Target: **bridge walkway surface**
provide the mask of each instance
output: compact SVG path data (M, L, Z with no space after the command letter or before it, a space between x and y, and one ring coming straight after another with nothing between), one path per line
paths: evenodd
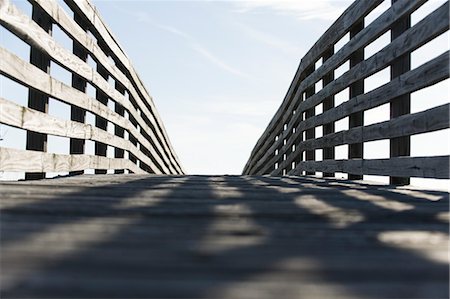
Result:
M84 175L75 177L33 181L1 183L1 297L144 298L208 297L213 298L449 298L448 254L449 216L448 193L382 185L371 185L364 182L310 177L232 176L166 176L144 175Z

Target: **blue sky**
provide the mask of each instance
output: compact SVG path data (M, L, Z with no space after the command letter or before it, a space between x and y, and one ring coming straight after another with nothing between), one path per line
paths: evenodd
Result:
M253 147L283 99L301 59L307 51L340 14L351 4L352 0L309 0L175 1L133 1L91 0L127 54L155 102L173 145L186 171L191 174L240 174ZM450 154L449 130L412 136L412 156ZM417 112L448 102L449 85L447 81L412 95L412 112ZM412 53L412 64L414 68L450 49L448 32ZM0 85L1 96L26 106L27 90L0 75ZM0 44L28 61L29 47L0 26ZM2 125L0 135L5 137L1 146L25 149L25 131ZM389 158L389 143L385 140L366 143L364 155L368 158ZM365 125L390 119L388 104L365 112ZM69 146L67 138L49 136L48 152L67 154ZM365 80L366 92L390 80L388 68ZM48 113L70 120L70 106L51 99ZM446 0L431 0L412 15L413 25ZM389 42L390 36L388 32L365 49L366 59ZM51 67L52 76L70 85L70 73L53 63ZM54 25L53 35L56 40L67 48L71 48L71 41ZM390 0L386 1L365 19L367 25L389 6ZM32 6L25 0L11 0L17 7L30 15ZM336 147L336 158L347 158L346 146ZM347 89L335 96L337 104L349 99ZM344 119L336 123L337 131L348 128L348 120ZM86 153L92 154L94 142L86 141ZM335 71L336 77L343 73L348 64ZM94 123L94 116L88 112L87 123ZM386 182L388 178L374 178L366 175L365 179L374 179ZM87 91L95 97L95 91L91 88ZM111 147L107 153L112 157L113 151ZM449 181L439 183L444 187ZM349 38L344 37L340 46ZM428 144L440 144L433 147ZM321 131L315 134L320 137Z

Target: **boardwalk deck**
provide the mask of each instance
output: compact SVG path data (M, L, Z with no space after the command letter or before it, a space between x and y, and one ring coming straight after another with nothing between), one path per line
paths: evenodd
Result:
M248 176L159 176L139 175L82 176L49 180L1 183L1 297L68 297L87 298L97 297L120 298L139 297L290 298L448 298L449 277L448 268L449 211L448 193L368 184L357 182L315 178Z

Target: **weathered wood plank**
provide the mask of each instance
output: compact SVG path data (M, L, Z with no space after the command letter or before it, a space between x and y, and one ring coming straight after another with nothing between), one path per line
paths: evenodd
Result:
M450 104L446 104L413 114L400 116L387 121L366 126L362 126L331 134L312 140L306 141L299 145L299 149L315 149L324 147L328 147L359 142L365 142L412 135L435 131L450 128Z
M83 176L51 180L2 183L1 211L2 297L107 297L112 292L118 297L273 298L273 294L283 294L284 298L409 298L413 297L448 298L448 221L448 192L419 191L347 181L292 177L287 178L236 176L111 176ZM67 186L68 181L79 183Z
M429 157L398 157L387 159L360 159L324 161L302 161L290 174L295 175L296 171L304 170L328 172L336 172L353 173L363 175L397 176L401 177L403 176L444 179L450 179L449 168L449 162L450 156L433 156Z
M0 171L13 171L51 172L74 171L89 169L129 169L136 173L146 173L128 160L124 159L115 159L97 156L83 155L66 155L14 149L0 147Z
M406 94L394 99L390 103L390 117L394 118L398 116L410 113L411 107L411 98L410 94ZM402 136L394 139L390 139L390 157L405 156L410 156L410 147L411 141L409 136ZM402 56L394 60L390 68L391 74L391 80L410 70L411 68L411 53L407 53ZM398 21L392 26L391 33L391 40L393 40L399 36L405 31L411 27L411 14L398 19ZM409 177L392 177L391 175L390 180L391 184L400 185L409 185L410 181ZM398 1L396 0L392 0L392 4Z
M47 136L41 133L32 131L27 131L26 144L26 149L45 152L47 151ZM48 111L49 97L33 89L29 89L28 96L28 107L32 108L39 111L47 113ZM30 50L30 63L47 73L50 73L50 57L40 49L32 46ZM37 6L32 6L32 19L41 30L50 34L52 31L52 24L51 20L45 12ZM25 178L31 180L45 178L45 173L41 172L34 173L30 172L25 172Z

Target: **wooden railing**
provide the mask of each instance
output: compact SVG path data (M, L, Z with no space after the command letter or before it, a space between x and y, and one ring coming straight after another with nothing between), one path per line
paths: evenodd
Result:
M410 114L410 94L449 78L449 51L411 70L411 53L447 31L449 27L449 3L447 2L411 27L411 14L424 4L425 0L393 1L391 6L366 27L363 20L383 1L379 0L361 0L353 3L320 38L303 58L283 102L254 148L242 174L300 175L321 172L326 176L334 176L336 172L348 173L348 179L360 179L364 175L375 175L390 176L391 183L400 185L409 184L409 177L449 178L449 156L410 157L410 136L449 128L449 103L416 113ZM386 159L363 159L363 143L376 140L390 140L390 157ZM364 111L390 103L390 120L364 126ZM364 79L386 68L390 67L391 73L389 82L369 92L364 92ZM364 58L364 48L390 30L392 40L381 50L368 58ZM348 159L335 160L335 147L348 144ZM349 87L349 100L335 106L334 95ZM348 117L348 130L335 132L335 122ZM349 63L350 69L335 79L335 70L345 63ZM348 42L335 52L335 44L349 32L350 37ZM316 128L322 126L323 136L315 138ZM322 149L322 161L316 161L315 152ZM316 83L322 81L322 90L315 90ZM316 107L322 105L322 113L315 115ZM315 69L317 61L323 62L321 66Z
M79 174L88 169L95 169L95 173L102 173L114 169L116 173L123 173L125 169L135 173L180 174L184 172L170 143L166 131L150 96L127 57L91 3L86 0L64 0L67 5L65 9L55 0L30 0L33 15L29 16L8 0L0 0L0 24L30 46L30 61L25 61L4 47L0 47L0 73L12 80L29 88L28 107L23 107L7 99L0 98L0 123L27 130L26 150L0 148L0 171L26 171L26 178L32 179L45 177L45 172L69 172ZM46 153L47 135L61 136L70 138L70 155ZM48 114L49 97L71 105L70 121L55 117ZM60 81L50 75L50 62L56 63L72 74L72 82L71 86ZM73 49L67 49L52 37L52 29L57 25L73 42ZM85 140L95 141L95 155L85 155ZM86 111L95 115L95 126L86 122ZM87 94L87 83L96 89L95 98ZM107 146L114 146L114 157L107 157ZM114 126L114 133L107 131L108 121ZM97 64L93 68L88 62L88 56ZM109 108L112 101L114 109Z

